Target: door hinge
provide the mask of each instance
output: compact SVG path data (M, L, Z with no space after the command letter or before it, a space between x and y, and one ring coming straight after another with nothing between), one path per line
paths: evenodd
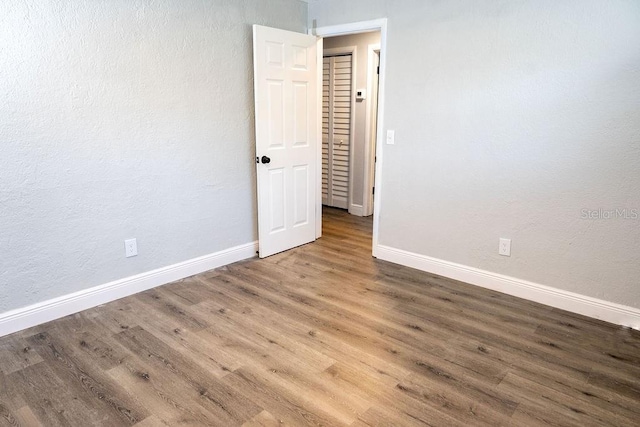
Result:
M375 187L372 187L372 194L375 195Z
M256 158L256 162L258 165L259 161L259 159L257 156Z
M379 76L380 72L380 66L377 66L377 73Z

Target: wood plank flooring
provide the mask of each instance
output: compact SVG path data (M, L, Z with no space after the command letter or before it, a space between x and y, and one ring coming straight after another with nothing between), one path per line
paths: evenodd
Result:
M324 236L316 242L263 260L249 260L211 271L27 330L0 339L0 425L93 426L217 425L222 426L498 426L640 426L640 333L634 331L371 258L371 220L347 215L343 210L325 209Z

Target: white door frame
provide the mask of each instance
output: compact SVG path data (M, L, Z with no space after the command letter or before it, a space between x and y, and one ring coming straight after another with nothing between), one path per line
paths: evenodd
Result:
M375 183L378 193L374 199L372 256L377 257L378 239L382 189L383 136L384 124L384 111L387 45L387 18L374 20L320 27L309 29L309 33L321 37L329 37L375 31L380 31L381 35L380 42L380 69L378 103L378 116L376 146ZM318 160L317 183L319 187L317 199L316 232L316 236L320 237L322 233L322 194L321 190L322 180L322 171L321 167L322 157L322 144L318 144ZM319 81L322 81L322 68L318 66ZM322 60L322 50L318 49L319 64ZM319 115L320 123L322 111L320 103ZM318 141L321 141L321 127ZM322 100L320 92L319 103ZM319 91L323 90L320 84Z
M357 60L357 46L348 46L343 47L324 49L323 56L333 56L350 54L352 56L351 73L351 93L350 122L349 137L350 141L349 152L349 175L348 182L349 184L347 205L349 213L353 215L352 199L353 201L354 176L353 172L354 168L354 153L355 121L356 99L355 95L356 91ZM322 120L320 123L320 127L322 127ZM322 166L322 162L320 160L320 166ZM319 102L323 102L321 98ZM320 113L322 115L322 107Z
M368 45L367 60L367 91L365 127L365 147L364 170L365 174L364 178L363 211L364 216L372 215L374 211L373 206L374 197L373 190L375 183L375 156L376 152L375 147L376 143L372 134L372 126L377 124L378 85L374 85L374 81L379 82L379 76L376 78L377 71L375 58L379 56L381 51L379 43ZM376 93L374 106L374 93Z

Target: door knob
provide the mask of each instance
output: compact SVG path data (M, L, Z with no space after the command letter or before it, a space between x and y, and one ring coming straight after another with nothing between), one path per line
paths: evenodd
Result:
M270 163L271 159L270 158L266 156L262 156L261 159L261 163L266 164Z

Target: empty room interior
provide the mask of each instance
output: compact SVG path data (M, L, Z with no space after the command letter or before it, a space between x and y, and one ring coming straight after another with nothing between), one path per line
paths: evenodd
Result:
M214 0L3 0L0 4L0 426L638 426L640 418L640 2L631 0Z

